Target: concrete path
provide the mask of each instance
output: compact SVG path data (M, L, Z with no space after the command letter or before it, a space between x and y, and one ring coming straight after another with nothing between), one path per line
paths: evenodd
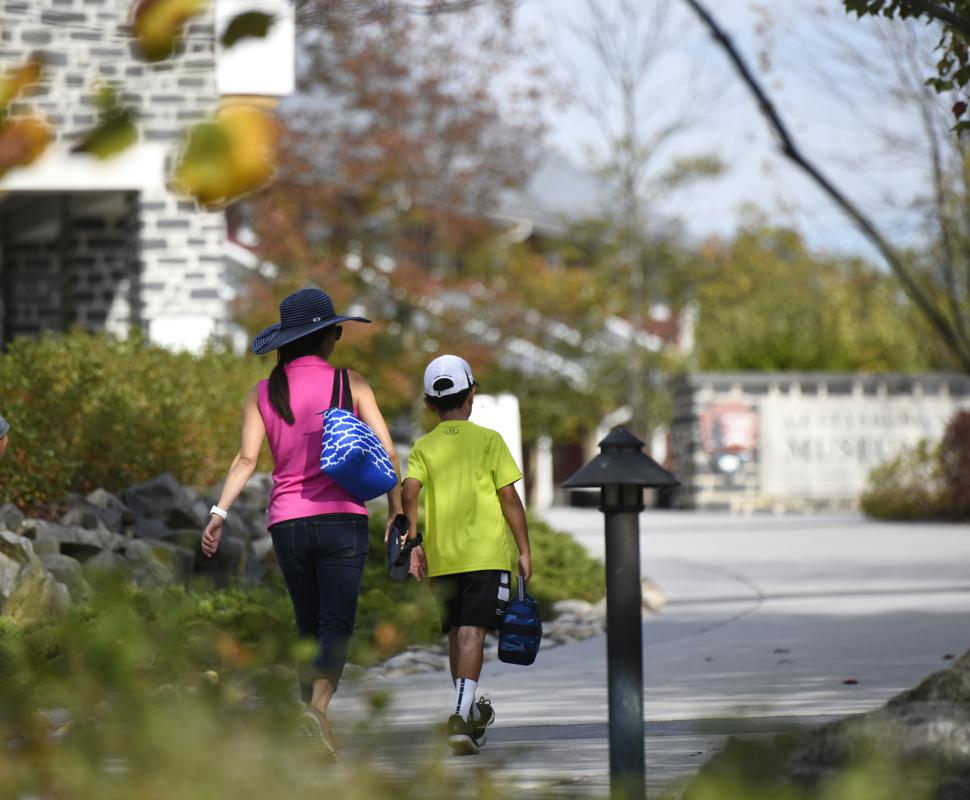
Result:
M781 517L647 512L641 518L641 569L667 593L667 607L644 623L644 670L648 785L652 795L693 773L733 732L767 733L874 708L970 648L970 526L880 524L849 515ZM524 668L494 662L486 665L481 686L497 708L497 722L481 755L473 759L444 759L447 770L490 770L519 793L543 789L557 795L596 797L608 794L608 762L605 636L543 651L534 667ZM341 689L332 711L337 730L351 728L367 718L372 696L389 697L391 711L367 734L347 742L349 756L367 751L371 761L392 770L441 751L428 729L446 718L453 695L448 675L433 672L404 679L367 679ZM602 515L591 509L553 509L546 517L554 527L570 532L594 554L603 555ZM381 747L376 729L392 737L395 747Z

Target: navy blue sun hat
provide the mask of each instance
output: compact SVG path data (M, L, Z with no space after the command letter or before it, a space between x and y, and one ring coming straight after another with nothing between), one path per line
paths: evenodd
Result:
M270 326L256 336L250 349L256 354L264 354L320 329L347 321L372 322L364 317L338 315L334 310L332 300L326 292L316 288L304 288L286 297L280 304L280 322Z

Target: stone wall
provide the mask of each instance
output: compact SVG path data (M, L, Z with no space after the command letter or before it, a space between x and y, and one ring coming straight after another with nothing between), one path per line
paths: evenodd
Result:
M948 419L958 408L970 408L970 377L949 375L921 375L917 376L773 373L697 373L677 380L673 385L674 413L670 442L670 465L682 485L674 500L678 507L743 511L855 508L870 469L923 438L939 439Z
M124 333L137 305L140 265L138 259L138 206L136 193L115 192L66 195L46 195L22 196L0 206L0 236L6 299L3 317L3 339L8 340L16 335L32 335L44 330L78 326L93 331L105 329Z
M103 316L106 326L124 329L130 321L145 328L153 339L175 345L201 344L210 334L221 333L229 314L223 294L225 221L222 213L207 213L166 190L164 174L171 166L185 128L213 113L219 101L215 69L213 10L188 26L181 53L153 65L136 58L127 21L131 0L2 0L0 23L0 70L21 64L30 52L42 53L47 66L44 84L30 97L14 105L14 112L41 112L56 131L57 145L49 149L64 151L97 122L95 91L100 81L115 85L123 102L136 110L142 139L136 147L147 155L160 152L158 175L125 199L124 231L117 230L118 214L113 208L98 222L90 211L80 212L81 228L73 222L65 226L61 211L49 227L54 235L45 242L33 237L29 244L10 238L10 227L0 250L6 306L20 307L26 297L32 299L7 330L28 332L36 327L61 327L73 317L90 326ZM118 245L116 233L134 237L138 274L118 266L131 242ZM9 219L32 193L14 190L0 206L0 216ZM90 204L90 198L76 187L54 201L72 208ZM73 257L73 270L64 272L64 254L77 244L83 251ZM105 254L91 255L99 236L105 239ZM137 225L126 216L133 204Z

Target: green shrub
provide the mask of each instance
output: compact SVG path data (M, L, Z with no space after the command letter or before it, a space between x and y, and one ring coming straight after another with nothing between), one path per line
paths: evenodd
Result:
M941 441L936 444L923 440L913 447L906 448L890 461L873 469L868 477L867 486L860 498L861 509L870 517L897 520L945 520L958 521L970 519L970 485L966 478L970 465L970 412L958 410L948 422Z
M299 706L294 703L294 658L298 655L291 624L281 624L283 612L275 596L229 591L197 596L175 588L146 592L106 578L99 582L91 602L73 609L66 617L23 628L0 626L0 796L125 799L174 797L196 800L211 798L320 797L321 786L334 798L369 798L499 797L490 781L461 789L470 776L464 772L450 776L435 768L434 754L390 775L375 767L368 757L348 756L340 771L323 762L296 736Z
M74 331L64 335L48 334L37 340L17 338L0 358L0 409L12 425L9 450L0 464L0 502L12 502L25 510L42 504L55 503L69 490L84 492L100 486L114 491L169 471L184 483L201 487L221 480L239 443L240 413L246 391L269 370L266 362L212 349L199 356L171 352L135 338L123 342L106 336Z
M898 520L926 520L939 519L944 516L944 489L939 462L939 448L923 440L911 448L906 448L890 461L873 469L868 477L867 486L860 498L860 506L867 515L874 518Z

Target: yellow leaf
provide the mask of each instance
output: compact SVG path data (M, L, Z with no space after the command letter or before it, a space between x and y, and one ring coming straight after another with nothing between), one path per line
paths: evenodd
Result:
M239 103L223 107L213 120L198 124L191 129L175 172L176 183L181 191L192 196L203 206L218 207L233 201L267 184L275 175L278 133L278 123L273 113L254 104Z
M186 23L194 16L201 14L208 4L208 0L137 0L133 17L134 32L142 55L149 61L163 60L173 54L182 38Z
M4 112L9 104L25 89L39 82L43 73L43 63L39 56L35 54L30 56L25 64L0 78L0 115Z
M0 176L15 167L28 165L43 153L50 139L50 132L46 124L38 118L25 117L7 120L0 127Z

